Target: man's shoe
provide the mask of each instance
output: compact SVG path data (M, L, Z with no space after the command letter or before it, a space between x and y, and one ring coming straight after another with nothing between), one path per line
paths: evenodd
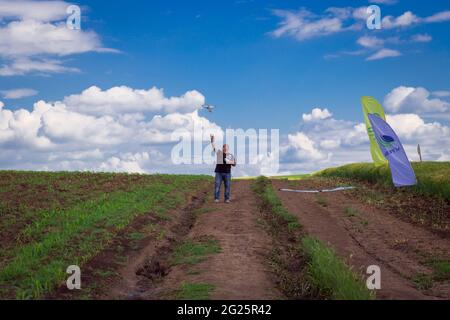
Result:
M228 203L232 202L228 199L224 201L226 202L224 203Z
M219 203L219 199L215 199L214 201L215 203Z

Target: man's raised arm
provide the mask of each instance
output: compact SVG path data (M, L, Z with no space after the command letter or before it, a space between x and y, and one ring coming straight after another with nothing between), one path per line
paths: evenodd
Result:
M210 137L211 143L214 153L216 152L215 139L214 135L212 134L210 134Z

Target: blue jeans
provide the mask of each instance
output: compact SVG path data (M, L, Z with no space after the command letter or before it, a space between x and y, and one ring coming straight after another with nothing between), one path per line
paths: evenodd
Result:
M227 200L230 198L231 180L231 173L218 173L218 171L215 175L215 198L217 201L220 197L220 190L222 182L223 180L225 187L225 200Z

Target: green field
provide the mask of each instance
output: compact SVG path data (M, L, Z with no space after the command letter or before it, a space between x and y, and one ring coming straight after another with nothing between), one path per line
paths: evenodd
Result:
M372 163L353 163L351 164L329 168L309 174L298 174L269 177L273 179L298 180L317 177L333 177L349 179L365 182L375 183L387 187L393 187L392 179L389 166L385 165L377 167ZM450 201L450 162L412 162L412 166L416 175L418 182L416 186L407 188L415 193L437 196Z
M233 216L224 232L230 232L239 221L240 200L223 205L214 203L211 192L212 180L210 176L190 175L150 175L111 173L0 171L0 299L87 298L105 297L100 294L108 290L108 283L123 266L129 266L129 258L146 246L160 245L165 257L154 274L166 274L168 268L187 269L187 276L169 296L181 299L207 299L216 290L214 284L200 279L209 259L227 256L232 248L223 244L221 237L210 236L217 228L207 216L216 214L221 220L228 208L236 203L236 208L228 210ZM245 213L258 213L255 225L245 226L254 232L261 227L272 238L273 244L268 247L268 264L278 276L279 284L285 297L295 299L372 299L376 296L365 288L363 280L329 244L321 241L317 235L307 234L298 214L287 210L292 205L303 205L300 201L286 205L286 201L297 201L297 195L292 194L292 198L283 198L274 188L284 184L293 188L314 188L329 185L354 184L361 192L344 194L359 202L373 208L380 208L401 219L444 234L449 232L450 162L413 163L419 184L411 188L393 188L388 166L375 168L372 164L360 163L326 169L310 175L298 175L268 178L259 176L251 181L235 181L234 185L248 202L247 192L257 200ZM434 254L430 248L421 258L432 273L414 275L412 282L420 289L432 288L434 282L447 281L449 276L449 261L447 255ZM92 280L82 293L65 295L61 293L68 275L65 271L69 265L79 265L88 277L91 269L98 278ZM321 193L311 200L317 205L307 211L315 213L332 212L333 202ZM340 211L348 223L365 213L349 205ZM185 233L200 222L204 224L206 235L190 237ZM163 246L164 241L171 243L168 247ZM357 226L363 230L368 225ZM155 256L162 256L157 250ZM239 199L237 192L232 195ZM200 269L190 269L201 265Z
M411 191L419 193L438 196L450 201L450 162L413 162L412 165L419 183L415 186L410 188ZM314 174L314 176L329 177L335 177L360 180L383 185L388 187L393 186L391 178L391 174L388 165L376 167L371 163L355 163L339 167L325 169Z
M0 252L0 298L38 298L51 292L67 278L66 269L68 265L77 265L81 266L107 246L118 232L127 227L137 216L149 214L162 221L171 219L170 210L184 205L190 197L210 182L210 177L204 176L172 175L138 175L103 173L72 173L22 172L0 171L0 238L2 242L2 248Z

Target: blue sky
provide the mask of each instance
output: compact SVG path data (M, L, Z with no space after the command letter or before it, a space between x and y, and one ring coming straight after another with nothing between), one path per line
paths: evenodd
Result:
M119 86L137 89L163 88L167 97L178 97L190 90L196 90L210 103L217 107L210 115L198 109L199 116L222 128L280 128L287 149L294 148L294 154L311 151L309 144L297 141L299 131L311 141L313 147L324 154L324 158L287 157L285 171L308 171L351 160L335 155L344 150L355 150L356 159L371 160L362 155L368 141L339 143L342 150L320 149L319 144L330 137L314 132L320 127L325 131L337 128L332 121L348 122L344 130L350 130L363 120L359 100L362 95L371 95L384 102L389 92L406 100L398 105L391 101L388 111L399 119L401 115L415 115L424 121L422 129L413 124L419 135L430 131L430 125L439 124L439 130L433 138L441 142L448 137L448 107L450 84L448 73L450 69L450 6L448 1L392 1L244 1L78 1L82 16L82 32L94 34L96 39L69 38L67 47L73 40L73 47L52 50L32 49L13 50L0 56L0 62L5 72L0 71L0 89L5 110L16 112L21 109L32 111L34 102L42 100L50 104L81 92L92 86L105 90ZM30 40L6 32L11 23L38 19L30 13L30 3L35 4L33 11L48 10L49 1L0 1L0 49L27 46ZM53 133L52 147L39 151L41 162L4 160L0 168L92 169L122 151L120 143L115 150L109 148L96 164L88 159L84 165L78 161L74 166L60 167L44 157L61 150L54 146L63 140L66 153L70 133L58 138ZM381 30L368 30L363 18L357 18L357 9L375 3L380 6L384 23ZM11 67L16 61L57 61L61 68L51 71L23 68L18 71ZM65 20L64 12L60 12L68 3L53 1L62 5L54 8L55 14L38 22L44 25L57 26ZM302 122L302 115L310 113L313 108L326 109L332 114L314 124ZM24 143L23 139L14 142L9 131L2 148L10 153L18 145L27 146L29 152L33 151L33 143ZM440 153L430 145L430 160L447 160L450 153L444 150ZM33 96L9 98L7 93L19 89L33 90ZM409 99L399 90L392 93L395 88L409 88ZM136 146L132 153L146 152L148 147ZM85 145L79 149L71 147L69 152L88 152ZM321 166L302 165L306 160L310 163L324 160ZM42 38L50 48L56 38ZM370 59L380 52L390 56ZM91 146L92 150L104 151L100 146ZM15 13L7 6L15 2ZM411 139L411 150L419 138ZM285 32L277 33L284 24ZM290 14L294 22L285 19ZM340 8L339 13L329 8ZM46 130L38 130L37 136Z

